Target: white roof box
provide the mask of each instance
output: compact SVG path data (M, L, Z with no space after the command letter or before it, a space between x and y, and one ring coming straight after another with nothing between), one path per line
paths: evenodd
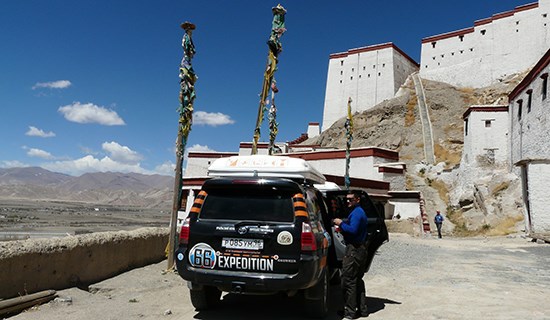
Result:
M341 190L341 189L336 183L327 181L323 184L314 184L314 187L318 189L319 191L323 192L330 191Z
M225 158L219 158L212 163L208 170L208 176L229 177L261 177L266 178L271 177L307 180L313 183L322 184L325 182L325 177L308 163L302 159L283 156L253 155L248 156L233 156Z

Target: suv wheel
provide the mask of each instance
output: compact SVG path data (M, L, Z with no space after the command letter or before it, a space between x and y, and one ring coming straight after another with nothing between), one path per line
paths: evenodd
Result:
M203 286L202 289L197 289L199 290L194 289L190 290L190 295L192 304L196 310L205 310L210 308L214 306L219 302L221 295L221 291L215 287L207 286Z
M328 296L329 286L328 271L325 267L325 270L323 271L317 284L310 288L306 289L305 294L305 305L307 316L314 318L321 318L325 317L328 312Z

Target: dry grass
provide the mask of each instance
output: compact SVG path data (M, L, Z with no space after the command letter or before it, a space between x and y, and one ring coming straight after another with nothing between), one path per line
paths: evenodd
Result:
M403 126L408 127L412 126L415 122L415 116L414 112L417 105L416 99L417 99L416 95L412 94L407 104L407 110L405 116L405 122Z
M489 236L498 236L507 235L511 233L515 232L515 226L520 222L524 220L523 215L516 215L512 216L508 216L504 219L500 221L497 225L491 227L485 234Z
M434 151L436 158L438 162L445 162L447 166L448 167L452 167L460 163L461 159L461 154L457 152L453 152L446 149L441 145L439 144L435 144L434 147Z
M415 147L419 148L423 148L424 147L424 143L423 142L419 142L415 144Z
M492 192L492 196L495 197L499 195L500 195L501 192L509 188L509 182L507 181L503 181L505 182L502 182L494 188Z
M432 180L428 179L428 185L429 185L437 191L441 200L443 200L445 204L449 204L449 192L447 187L445 183L439 180Z
M496 224L494 225L485 224L476 229L468 229L466 219L465 219L461 210L455 209L448 209L447 217L455 226L453 233L454 236L462 237L481 236L479 235L492 236L503 236L516 232L516 225L524 219L522 215L508 216L504 218Z

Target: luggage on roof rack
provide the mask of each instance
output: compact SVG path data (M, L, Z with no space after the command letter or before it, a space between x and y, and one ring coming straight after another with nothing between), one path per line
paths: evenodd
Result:
M324 176L306 161L302 159L285 156L251 155L249 156L233 156L225 158L221 158L214 161L208 169L208 176L225 177L249 177L272 178L283 178L305 180L311 183L322 184L326 181Z

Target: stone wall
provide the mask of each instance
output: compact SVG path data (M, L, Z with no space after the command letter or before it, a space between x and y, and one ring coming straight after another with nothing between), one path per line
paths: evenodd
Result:
M165 250L169 236L169 228L145 228L132 231L105 232L59 238L43 239L34 239L4 242L0 243L0 300L24 295L51 289L58 290L73 287L79 287L85 289L89 285L109 278L129 270L162 261L165 257Z

